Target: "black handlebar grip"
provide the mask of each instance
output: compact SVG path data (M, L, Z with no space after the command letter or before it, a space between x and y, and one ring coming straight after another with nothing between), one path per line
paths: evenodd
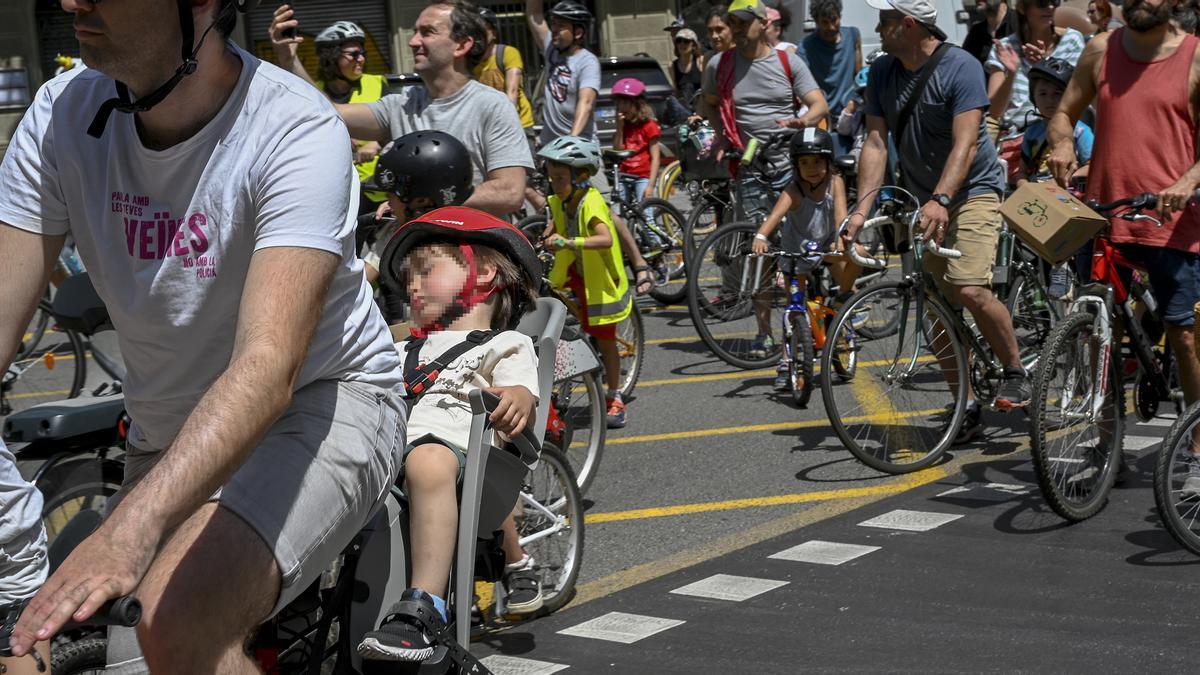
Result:
M103 626L120 626L133 627L139 624L142 614L142 607L139 600L132 596L123 596L104 603L91 617L82 622L70 622L64 626L64 630L84 626L90 627Z

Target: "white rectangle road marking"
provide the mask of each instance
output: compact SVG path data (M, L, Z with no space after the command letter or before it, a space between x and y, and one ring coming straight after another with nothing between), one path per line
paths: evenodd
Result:
M811 540L769 556L769 558L797 562L804 562L836 566L880 549L880 546L874 546L840 543L817 540Z
M722 574L717 574L707 578L670 591L674 594L740 602L788 584L790 582Z
M1138 421L1135 426L1170 427L1175 421L1173 414L1170 418L1163 416L1159 416L1145 422Z
M557 634L603 640L627 644L633 643L660 632L682 625L686 621L661 618L618 612L611 612L572 627L561 630Z
M551 675L568 668L568 665L502 655L492 655L479 660L495 675Z
M860 523L860 526L920 532L932 530L945 524L961 518L962 514L948 514L898 509Z
M1160 437L1140 436L1132 436L1126 435L1123 439L1123 448L1126 450L1133 450L1133 451L1145 449L1158 444L1164 439Z

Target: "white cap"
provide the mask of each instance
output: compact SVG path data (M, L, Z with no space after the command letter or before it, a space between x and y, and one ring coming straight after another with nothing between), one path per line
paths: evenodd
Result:
M937 9L931 0L867 0L867 4L874 9L882 11L897 11L916 20L921 23L938 39L943 41L947 39L947 35L937 26Z

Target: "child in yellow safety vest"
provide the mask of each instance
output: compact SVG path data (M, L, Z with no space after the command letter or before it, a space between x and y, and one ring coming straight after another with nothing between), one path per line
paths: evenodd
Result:
M599 191L590 186L589 179L599 171L602 164L600 149L594 141L574 136L563 136L545 145L537 154L546 161L546 170L553 193L548 199L552 217L542 237L556 256L548 281L556 288L571 290L578 300L580 319L585 331L596 340L605 368L607 384L607 423L610 428L620 428L626 425L626 409L620 393L620 358L616 337L616 326L630 314L633 298L625 272L621 250L607 203Z

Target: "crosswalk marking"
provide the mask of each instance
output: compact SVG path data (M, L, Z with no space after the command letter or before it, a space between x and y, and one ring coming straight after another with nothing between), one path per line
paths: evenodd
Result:
M971 484L955 487L938 494L937 497L944 497L972 492L979 490L988 490L1006 493L1014 495L1021 495L1028 494L1031 489L1028 485L993 483L979 484L981 483L971 483Z
M740 602L788 584L790 582L722 574L717 574L707 578L670 591L669 593L721 600Z
M898 509L860 523L859 526L920 532L931 530L963 517L960 515Z
M495 675L551 675L568 668L568 665L502 655L492 655L479 660Z
M1137 422L1137 426L1169 427L1176 421L1172 418L1156 417L1148 421L1142 422L1141 421Z
M1164 439L1155 437L1143 436L1132 436L1126 435L1123 440L1123 446L1125 450L1142 450L1159 443Z
M650 636L684 624L685 621L618 612L611 612L572 627L558 631L558 634L579 637L596 639L627 644L633 643Z
M774 559L836 566L880 549L879 545L875 546L840 543L817 540L812 540L768 556L770 559Z

